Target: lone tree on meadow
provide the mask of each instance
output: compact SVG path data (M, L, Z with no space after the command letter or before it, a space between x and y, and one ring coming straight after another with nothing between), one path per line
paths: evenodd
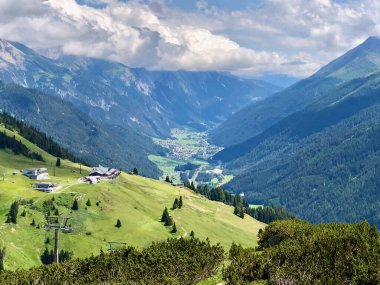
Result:
M162 215L161 220L161 222L166 222L169 216L168 210L166 206L165 208Z
M79 205L77 199L74 199L73 205L72 206L72 210L78 210L79 209Z
M192 230L190 234L190 237L193 238L195 237L195 234L193 230Z
M177 228L175 223L174 222L173 227L171 233L174 233L172 234L177 233Z
M8 214L6 222L8 223L12 223L17 224L17 218L19 207L19 203L16 201L11 204L10 210Z
M171 181L168 175L167 177L166 175L165 182L170 183Z
M179 202L178 198L175 198L172 208L173 210L179 208Z
M89 198L86 203L86 206L91 206L91 202Z
M115 227L120 228L122 225L120 219L117 219L117 221Z
M59 167L61 166L61 161L59 157L58 157L56 161L56 166Z
M138 175L139 173L137 168L135 167L132 172L134 175Z

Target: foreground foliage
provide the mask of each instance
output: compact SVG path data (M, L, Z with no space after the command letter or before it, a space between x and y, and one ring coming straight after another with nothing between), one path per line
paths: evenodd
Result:
M260 235L259 249L244 249L235 245L231 246L230 254L231 264L223 271L224 279L230 284L249 284L254 281L266 279L271 284L366 284L380 284L380 235L375 227L370 227L367 222L356 224L322 224L316 226L297 220L279 221L270 224Z
M182 239L171 239L165 242L155 243L149 247L140 251L132 247L108 254L102 252L99 256L87 258L82 260L76 260L68 261L59 265L41 266L24 271L10 272L5 272L0 275L0 284L174 284L194 284L213 275L223 260L224 256L224 252L221 246L217 245L212 245L208 242L202 241L195 239L186 240Z

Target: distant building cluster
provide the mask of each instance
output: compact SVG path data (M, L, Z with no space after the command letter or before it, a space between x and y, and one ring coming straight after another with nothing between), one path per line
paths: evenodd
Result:
M121 171L117 169L106 167L99 165L98 167L94 167L87 176L82 177L77 181L85 183L94 184L98 183L102 180L111 180L117 178L121 173ZM47 172L47 168L34 168L30 169L26 169L22 170L23 175L33 180L46 180L50 179L49 175ZM37 182L32 185L33 190L38 190L47 193L52 193L62 188L62 186L52 182L44 182L40 181L42 182Z
M81 180L90 184L95 184L101 181L102 180L111 180L116 178L120 175L121 171L117 169L106 167L99 165L98 167L94 167L91 171L88 176L82 177Z

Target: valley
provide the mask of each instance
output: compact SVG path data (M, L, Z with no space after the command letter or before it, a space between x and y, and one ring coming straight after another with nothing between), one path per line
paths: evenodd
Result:
M208 136L207 132L201 132L187 128L179 129L172 129L170 139L153 139L156 144L168 150L166 156L160 156L150 155L149 159L156 164L158 168L163 172L161 179L165 179L167 175L172 180L174 184L180 184L189 181L195 183L195 185L203 185L220 186L232 180L233 175L225 173L220 165L213 165L208 162L210 158L224 148L213 145L208 142Z

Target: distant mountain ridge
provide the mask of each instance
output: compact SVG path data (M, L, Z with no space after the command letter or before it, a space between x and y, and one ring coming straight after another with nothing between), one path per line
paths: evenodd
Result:
M256 104L252 104L240 111L236 113L218 127L211 132L210 139L213 143L224 146L229 146L241 143L259 134L282 119L296 112L301 110L310 104L319 100L329 93L333 92L335 88L353 79L367 76L379 69L380 65L380 50L375 48L380 45L380 39L371 37L363 43L327 65L310 77L300 81L268 98L261 101Z
M254 101L267 97L281 89L263 81L251 79L242 79L231 75L214 72L188 72L150 71L140 68L130 68L122 64L98 59L70 56L62 56L54 60L45 57L19 43L0 40L0 79L6 83L15 83L25 87L36 88L51 94L56 95L73 104L99 122L131 128L150 136L161 137L169 136L171 128L185 125L204 130L205 125L219 123L238 110Z

